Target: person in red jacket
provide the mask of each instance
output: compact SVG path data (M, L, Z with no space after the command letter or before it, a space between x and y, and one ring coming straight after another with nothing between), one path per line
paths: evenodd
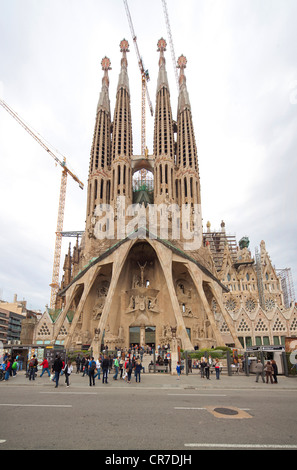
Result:
M43 367L40 377L42 377L45 371L47 371L49 377L50 377L49 364L47 359L44 359L41 364L39 365Z

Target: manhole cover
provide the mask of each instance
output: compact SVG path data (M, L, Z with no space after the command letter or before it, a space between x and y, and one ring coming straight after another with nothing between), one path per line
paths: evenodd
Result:
M238 413L239 412L233 409L227 408L214 408L214 410L212 411L214 411L221 414L228 415L237 415Z

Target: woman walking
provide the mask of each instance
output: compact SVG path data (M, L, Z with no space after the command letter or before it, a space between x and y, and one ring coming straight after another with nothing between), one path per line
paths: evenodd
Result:
M69 387L69 378L73 370L73 367L71 361L69 360L64 369L65 379L66 386Z

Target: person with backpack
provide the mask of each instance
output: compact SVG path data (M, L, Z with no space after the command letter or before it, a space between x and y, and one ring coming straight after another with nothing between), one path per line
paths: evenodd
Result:
M115 373L113 377L114 380L117 380L118 373L119 367L119 363L117 357L114 359L114 363Z
M18 365L16 358L12 363L12 371L13 377L15 377L17 373Z
M36 354L34 354L29 363L29 380L35 380L35 373L37 370L38 361L35 355Z
M90 360L89 363L89 367L88 371L89 379L89 385L92 386L92 385L95 386L95 379L96 363L93 356Z

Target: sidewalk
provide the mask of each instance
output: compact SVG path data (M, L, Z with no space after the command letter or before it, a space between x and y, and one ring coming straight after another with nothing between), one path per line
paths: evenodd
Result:
M278 376L278 384L263 383L261 379L256 383L254 374L247 376L243 374L229 376L226 374L221 374L220 380L216 380L214 375L211 376L211 380L202 379L198 373L194 373L187 375L182 374L179 381L176 375L172 375L165 373L147 373L141 374L141 382L136 384L134 376L132 373L131 384L127 384L123 379L113 380L113 371L108 378L109 384L102 384L102 373L101 380L95 379L96 384L95 388L111 388L154 389L173 389L214 390L223 389L228 390L243 389L263 389L290 390L297 391L297 377L292 377ZM50 380L46 373L40 379L40 370L35 381L29 381L24 371L19 371L15 377L10 377L7 382L3 381L0 382L0 388L7 386L18 386L45 387L50 388L55 386ZM88 376L82 377L82 374L77 374L73 372L70 377L70 387L66 390L86 388L92 390L89 384L89 380ZM59 388L66 388L64 376L62 374L59 381Z

